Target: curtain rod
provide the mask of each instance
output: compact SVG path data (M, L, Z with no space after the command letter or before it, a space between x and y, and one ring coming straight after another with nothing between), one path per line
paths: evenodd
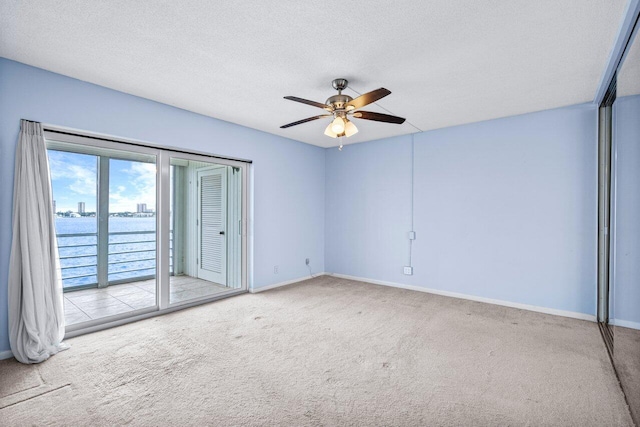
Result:
M90 134L76 133L68 131L62 131L43 124L43 130L48 132L66 135L84 137L90 138L103 141L112 142L148 148L165 149L185 154L193 154L200 155L216 159L241 162L251 164L254 162L251 160L240 159L205 153L194 151L188 151L173 147L163 147L150 144L138 143L130 141L108 138L101 136L97 136ZM22 119L27 121L34 122L30 120Z

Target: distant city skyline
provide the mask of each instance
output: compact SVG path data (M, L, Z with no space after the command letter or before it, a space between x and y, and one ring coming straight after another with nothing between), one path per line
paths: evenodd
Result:
M56 200L53 200L53 209L54 213L58 213L58 212L62 213L71 212L81 214L90 213L94 213L97 211L87 211L85 208L85 202L77 202L77 211L71 210L62 210L58 211L57 204ZM127 212L134 213L155 213L155 209L148 209L146 203L136 203L136 210L132 209L116 212L111 211L110 213L123 213Z

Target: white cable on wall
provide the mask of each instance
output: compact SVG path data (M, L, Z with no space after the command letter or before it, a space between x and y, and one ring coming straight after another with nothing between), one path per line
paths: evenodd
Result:
M411 134L411 180L410 189L411 193L410 200L410 213L411 219L410 232L414 232L414 168L415 164L414 157L414 134ZM409 239L409 262L408 266L412 266L412 247L413 239Z

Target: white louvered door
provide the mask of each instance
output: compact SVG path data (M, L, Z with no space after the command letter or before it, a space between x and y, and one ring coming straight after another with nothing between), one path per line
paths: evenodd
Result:
M227 243L226 235L227 190L227 181L226 168L198 171L198 228L198 277L219 284L226 285Z

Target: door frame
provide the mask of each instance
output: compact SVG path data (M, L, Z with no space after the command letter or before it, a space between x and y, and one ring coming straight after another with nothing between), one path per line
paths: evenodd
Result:
M614 254L612 242L612 214L615 210L615 198L611 196L614 183L613 163L612 159L613 155L613 107L616 97L616 81L615 76L598 110L598 215L597 290L597 319L601 332L610 355L612 354L614 337L610 317L611 286L613 277L613 258Z

